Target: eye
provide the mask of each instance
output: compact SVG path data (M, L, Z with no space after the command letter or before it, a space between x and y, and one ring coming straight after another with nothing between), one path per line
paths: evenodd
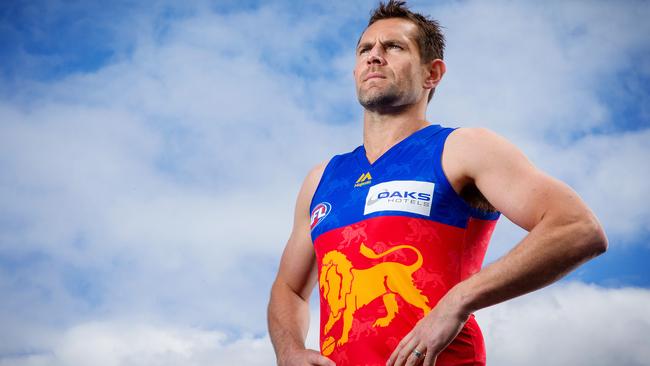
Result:
M387 49L394 49L401 50L404 48L396 44L389 44L388 46L387 44Z
M368 47L364 47L359 49L358 54L361 55L367 53L369 49Z

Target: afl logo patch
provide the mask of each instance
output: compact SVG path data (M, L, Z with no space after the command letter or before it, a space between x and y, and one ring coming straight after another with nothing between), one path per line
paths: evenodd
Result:
M330 213L331 209L331 204L327 202L321 202L315 206L311 213L311 218L310 229L312 230Z

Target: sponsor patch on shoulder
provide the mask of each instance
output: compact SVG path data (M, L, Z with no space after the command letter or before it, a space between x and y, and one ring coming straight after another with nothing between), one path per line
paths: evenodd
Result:
M374 212L387 211L400 211L429 216L431 211L431 203L435 185L433 182L416 181L390 181L371 186L367 194L364 212L364 216Z
M331 209L331 204L327 202L321 202L315 206L311 213L310 229L313 230L320 222L324 220L326 216L330 213Z

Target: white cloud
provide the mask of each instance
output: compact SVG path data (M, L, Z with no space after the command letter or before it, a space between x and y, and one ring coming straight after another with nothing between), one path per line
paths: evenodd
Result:
M558 285L481 311L476 315L485 337L489 364L502 365L619 365L623 366L646 365L650 360L650 351L647 346L646 335L650 329L650 317L645 309L650 301L650 290L634 288L606 289L579 283Z
M118 54L113 63L92 73L78 74L50 83L21 83L0 105L0 259L4 260L0 280L0 352L12 354L35 350L35 355L1 360L5 364L74 364L88 356L87 351L120 350L105 359L107 364L160 363L197 364L209 359L230 364L244 353L250 365L269 363L270 345L265 337L265 306L274 271L291 225L293 203L301 180L310 166L336 153L348 150L361 141L361 127L351 79L352 54L321 49L356 42L357 35L340 29L366 16L368 5L338 4L305 18L276 11L280 4L222 16L198 7L183 18L166 20L168 27L161 35L154 27L155 18L143 13L123 35L132 35L133 54ZM449 74L434 98L430 113L434 121L488 126L516 141L540 166L571 183L596 210L611 234L630 240L649 230L650 210L637 198L649 195L643 159L649 152L647 131L591 136L589 128L615 123L607 102L599 97L595 87L603 75L611 78L634 61L634 53L647 46L638 29L628 30L627 23L645 26L644 8L618 7L604 2L593 5L553 3L549 11L527 4L469 2L447 4L432 11L447 26ZM501 224L488 259L492 259L512 245L523 233ZM203 329L234 329L250 335L238 340L223 332ZM552 130L563 143L536 138ZM572 132L586 135L573 144L565 143ZM613 191L610 177L625 176ZM603 14L613 14L609 22L602 22ZM198 324L198 330L176 324ZM599 296L615 293L597 289Z
M625 366L646 365L650 358L645 335L650 331L650 317L645 310L650 298L650 290L631 288L609 289L577 283L554 286L536 293L480 311L476 314L485 336L489 364L506 365L618 365ZM274 364L275 357L268 337L241 336L235 339L220 331L139 322L110 321L106 320L83 323L73 326L49 340L51 348L39 353L0 358L0 365L22 366L27 365L52 366L90 363L102 366L158 365L244 365L249 366ZM308 346L317 348L316 330L318 326L317 314L313 312Z
M0 365L21 366L25 365L54 366L90 364L101 366L159 365L204 365L208 364L223 365L268 365L273 363L274 355L268 339L245 336L235 340L231 339L223 332L194 329L177 328L166 326L146 324L102 321L85 323L67 329L53 344L53 348L46 352L0 358Z
M444 23L448 42L447 53L448 72L430 113L447 121L457 121L464 124L489 126L510 136L521 138L536 139L540 137L567 140L574 132L584 132L607 123L616 124L618 116L611 115L612 99L610 95L626 87L617 77L621 72L647 63L647 57L641 56L650 50L650 45L642 35L650 32L650 26L643 21L650 13L648 5L640 1L583 3L579 2L553 2L542 5L531 2L489 2L470 1L462 4L455 3L429 10ZM638 27L628 27L635 23Z
M44 285L57 300L45 305L16 310L26 318L43 307L56 313L70 313L63 304L70 297L61 271L72 266L81 276L101 273L88 281L101 294L100 307L110 313L165 313L193 321L205 320L236 324L259 333L263 328L264 312L242 313L237 308L241 300L232 294L247 291L255 303L265 303L273 269L290 228L293 204L300 181L310 167L356 139L348 132L355 128L319 124L300 104L304 81L286 72L277 72L268 65L267 53L280 62L299 50L315 53L309 42L322 17L296 23L263 7L259 11L226 16L207 13L174 23L165 37L158 39L147 33L141 34L134 54L92 74L75 75L51 84L38 85L37 100L28 99L29 90L19 90L12 102L2 102L1 148L3 175L2 196L3 215L19 224L2 231L3 249L7 256L22 258L38 252L48 264L28 263L52 275ZM27 273L14 273L12 280L26 285L8 287L14 295L26 296L38 282ZM276 30L262 34L250 27L254 25ZM267 48L255 47L262 35ZM288 44L282 33L295 35Z

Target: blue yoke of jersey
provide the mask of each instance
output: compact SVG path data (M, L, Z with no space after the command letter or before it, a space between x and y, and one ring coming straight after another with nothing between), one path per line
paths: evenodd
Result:
M329 230L378 216L397 215L421 218L425 215L410 212L385 210L363 215L369 188L379 183L400 180L434 182L434 193L431 198L431 211L427 219L462 228L466 228L470 218L489 220L496 220L499 216L499 212L484 212L470 207L463 199L458 196L449 183L442 169L441 158L445 140L454 129L441 127L437 125L430 125L414 133L391 148L372 164L369 163L364 146L360 146L351 152L333 157L326 168L311 202L310 211L319 203L324 202L331 204L331 212L327 212L327 220L317 220L311 233L314 244L319 235Z

